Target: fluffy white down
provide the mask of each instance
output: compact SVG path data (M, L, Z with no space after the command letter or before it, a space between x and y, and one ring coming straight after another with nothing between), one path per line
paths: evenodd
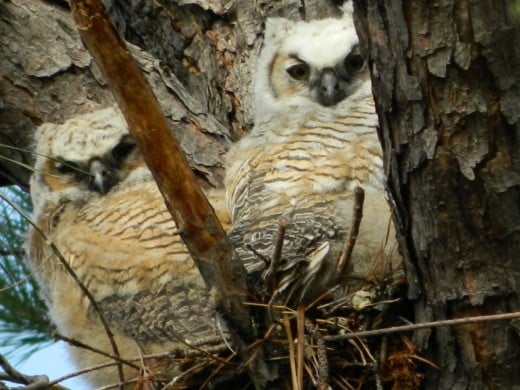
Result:
M270 83L271 64L276 55L281 54L295 55L303 60L320 68L333 65L346 56L359 41L355 29L351 13L347 11L342 18L337 19L329 18L310 22L302 21L296 22L281 18L271 18L266 21L264 44L257 62L254 91L255 103L255 124L269 120L280 111L289 112L287 106L296 106L301 107L306 104L319 105L306 98L282 99L275 99ZM320 45L308 44L311 42L320 42Z

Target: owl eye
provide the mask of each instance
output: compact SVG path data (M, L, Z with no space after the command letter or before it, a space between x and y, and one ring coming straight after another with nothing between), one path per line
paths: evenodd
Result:
M128 156L135 148L136 147L136 143L132 140L127 140L120 142L112 151L112 156L117 160L121 160Z
M293 65L286 70L289 75L294 79L300 81L305 81L309 79L310 74L310 70L309 66L305 63L300 63Z
M81 170L80 166L76 162L65 160L55 161L54 167L55 171L61 174L70 174L78 172L82 171Z
M345 58L344 63L345 67L348 73L352 73L357 71L359 70L363 67L364 63L364 59L361 55L357 54L350 54Z

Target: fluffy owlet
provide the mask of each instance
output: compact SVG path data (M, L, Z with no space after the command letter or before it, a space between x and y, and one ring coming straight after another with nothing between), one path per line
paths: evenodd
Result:
M230 237L253 282L268 300L293 306L301 302L308 303L329 289L338 275L333 275L335 265L341 252L352 217L354 187L361 186L365 192L363 219L348 269L341 281L349 287L367 279L382 256L388 255L393 245L385 245L385 237L389 236L390 211L384 195L382 154L376 131L377 122L367 65L361 53L351 14L347 12L342 19L327 19L310 22L294 22L279 18L267 20L264 45L257 63L255 91L255 124L253 130L232 147L229 153L226 182L227 194L226 200L233 226ZM287 223L279 264L272 268L274 248L278 235L280 219Z
M202 372L212 364L211 354L226 350L225 339L229 334L216 312L214 302L180 238L155 184L119 112L110 108L71 119L62 125L45 125L37 131L35 172L31 181L31 193L34 205L34 220L45 236L33 229L29 232L28 247L31 268L40 285L52 319L59 333L107 353L113 352L97 313L77 283L65 269L49 242L53 243L101 308L114 335L121 357L125 359L138 358L144 355L171 352L170 356L152 360L144 360L145 372L125 365L125 380L148 378L150 382L168 383L175 377L175 386L207 378ZM81 368L93 366L111 359L85 349L71 347L72 360ZM116 368L112 367L94 371L88 378L97 387L119 382ZM138 359L133 361L137 368L144 366ZM210 200L220 201L216 193Z

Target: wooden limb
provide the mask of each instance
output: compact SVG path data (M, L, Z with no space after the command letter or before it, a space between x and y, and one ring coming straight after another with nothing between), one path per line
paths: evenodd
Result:
M169 126L153 93L138 66L132 58L125 44L116 32L100 0L72 0L71 5L73 16L83 41L99 67L119 106L151 172L165 200L166 205L178 227L180 234L200 272L207 286L215 293L219 305L226 317L236 329L240 339L245 342L239 350L243 353L247 353L246 343L254 340L255 334L250 313L244 304L248 291L246 281L246 270L234 255L231 245L211 206L197 183L179 144L170 131ZM251 377L257 388L263 388L271 378L265 378L269 372L262 360L261 353L249 369Z
M520 312L513 312L500 314L478 316L436 321L405 325L365 331L354 332L346 334L325 336L323 337L327 341L334 341L386 335L396 333L401 333L410 331L414 331L422 329L433 328L448 326L457 326L475 323L499 321L519 319L520 317Z
M281 256L287 223L283 218L278 224L279 228L274 244L273 254L268 268L265 275L265 284L268 289L270 294L272 294L276 287L277 280L275 278L276 274L281 258Z
M328 381L329 383L329 367L327 354L325 341L322 334L317 326L313 324L310 319L305 318L305 327L308 333L312 338L316 340L316 353L318 365L318 384L317 386L319 390L329 389Z
M283 323L285 330L285 332L288 342L289 362L291 375L292 389L299 389L299 384L297 372L295 351L294 350L294 345L292 333L289 319L287 313L283 313Z
M45 389L58 390L67 390L66 388L58 385L50 386L48 377L44 375L25 375L14 369L4 356L0 354L0 365L5 373L0 373L0 380L15 383L26 385L23 387L18 387L15 389L24 390L41 390ZM0 381L0 388L7 389Z
M296 363L297 370L298 386L298 390L303 390L303 381L304 361L305 339L305 305L299 305L297 309L297 313L296 317L297 321L297 337L298 341L297 348L297 365Z
M75 339L70 338L55 332L53 332L53 336L56 340L60 340L79 348L82 348L101 355L114 360L115 361L122 363L134 368L134 369L139 370L140 367L128 360L122 358L113 354L108 353L92 346L83 343Z
M208 286L215 290L220 299L221 307L245 335L252 336L249 313L242 303L247 293L244 268L238 261L232 259L232 249L224 231L208 201L197 184L195 178L177 141L170 132L169 126L153 93L137 64L133 60L125 44L117 34L100 0L72 0L71 5L73 15L83 41L104 75L106 80L151 171L165 200L166 205L181 232L180 234Z
M336 268L333 276L334 280L337 280L347 268L356 242L362 217L363 206L365 193L361 187L356 187L353 192L353 196L354 198L351 225L341 253L336 264Z

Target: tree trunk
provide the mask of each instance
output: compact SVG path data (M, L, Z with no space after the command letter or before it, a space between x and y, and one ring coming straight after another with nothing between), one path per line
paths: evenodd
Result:
M415 322L420 322L519 310L520 264L520 6L518 1L422 0L393 1L375 0L355 0L358 33L368 51L390 191L395 203L395 219L406 264L409 297L414 303ZM512 388L520 383L519 322L491 322L416 332L415 338L425 357L439 367L427 369L424 383L426 389L453 389Z
M518 291L520 287L520 155L519 123L520 113L520 1L502 0L391 0L355 0L358 29L369 53L390 191L395 203L395 219L406 264L409 298L413 301L416 322L519 310ZM145 73L193 169L208 184L220 186L223 172L222 157L231 139L239 138L252 124L251 82L265 19L270 16L312 19L339 14L332 0L227 1L191 0L164 3L147 0L117 1L105 1L123 37L135 45L132 52ZM81 113L114 103L90 56L82 46L65 1L0 0L0 143L26 149L31 143L31 129L45 121L59 122ZM416 332L415 338L425 357L438 366L425 372L426 389L511 388L520 382L519 323L496 322ZM0 185L17 184L27 187L29 171L2 159L0 163ZM0 147L0 155L25 163L31 162L30 154Z

